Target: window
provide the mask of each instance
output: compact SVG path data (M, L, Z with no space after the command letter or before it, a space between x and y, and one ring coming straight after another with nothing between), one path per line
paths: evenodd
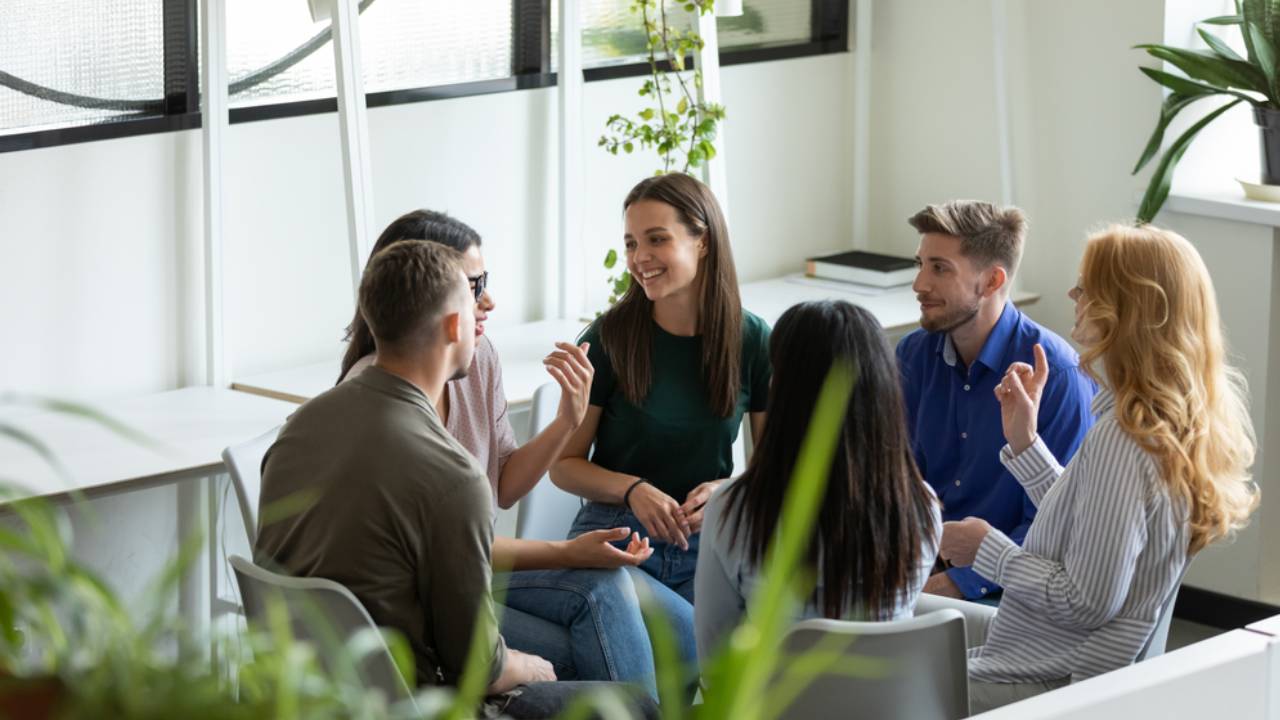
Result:
M199 125L197 0L0 0L0 152L151 132L195 127ZM362 67L370 106L552 85L557 0L360 0ZM231 122L327 111L336 108L333 57L327 22L312 23L306 0L226 0ZM719 19L719 37L724 64L845 50L848 0L745 0L743 17ZM624 0L583 0L586 79L644 74L644 37Z
M809 42L812 35L813 3L796 0L744 0L742 16L717 18L718 38L722 51L772 47ZM640 18L629 10L631 0L584 0L581 5L583 16L583 65L587 68L635 63L646 59L645 38ZM673 2L669 7L668 21L692 24L696 17ZM558 41L559 1L552 0L552 23L553 45Z
M102 123L122 118L161 114L164 109L164 50L161 0L5 0L0 5L0 134L20 130L26 131Z
M366 92L370 93L496 79L512 74L512 8L510 0L470 0L462 3L445 0L375 0L360 15L362 66ZM242 107L328 97L336 94L333 49L328 40L328 22L313 23L306 2L263 2L259 0L228 0L228 65L232 83L231 106Z

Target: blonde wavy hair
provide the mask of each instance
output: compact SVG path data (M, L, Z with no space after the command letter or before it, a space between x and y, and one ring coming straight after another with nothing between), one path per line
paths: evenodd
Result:
M1115 414L1121 429L1156 459L1173 497L1183 499L1188 509L1191 535L1189 551L1193 553L1243 527L1260 499L1249 472L1255 454L1255 437L1246 403L1246 383L1241 373L1227 362L1214 289L1205 264L1193 246L1179 234L1151 226L1132 227L1116 225L1089 237L1081 267L1082 327L1089 327L1092 342L1081 353L1081 366L1096 380L1107 383L1116 396Z

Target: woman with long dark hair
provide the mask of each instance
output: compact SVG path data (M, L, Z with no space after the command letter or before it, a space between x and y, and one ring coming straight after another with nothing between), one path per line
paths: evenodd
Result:
M920 476L912 457L895 358L878 322L868 311L845 302L825 301L800 304L787 310L776 324L769 344L773 375L764 432L745 472L712 498L707 505L697 571L695 611L699 657L712 657L741 619L777 529L792 475L826 376L835 362L851 363L857 382L847 408L807 557L817 583L803 612L804 616L862 620L890 620L910 616L935 560L941 529L940 509L936 498Z
M696 657L692 634L693 581L704 507L715 488L733 472L732 446L748 412L754 438L763 424L770 372L767 353L768 325L741 307L727 226L717 200L704 184L685 174L673 173L644 179L624 199L626 261L633 282L620 301L583 333L595 372L586 416L552 469L552 480L560 487L590 500L574 520L573 535L621 525L638 529L653 542L654 555L633 571L653 592L674 623L688 661Z
M656 695L652 652L630 576L617 568L643 562L652 552L647 543L624 527L613 526L566 541L552 542L496 537L492 548L493 566L514 571L494 574L494 589L503 595L502 632L511 647L548 659L560 679L611 680L640 683ZM422 240L442 243L459 252L474 295L477 337L474 361L465 376L448 382L436 406L446 428L477 460L488 476L496 504L506 510L533 488L583 419L592 372L583 347L561 342L545 361L549 375L561 385L562 395L557 414L549 426L523 446L517 446L508 414L497 350L484 332L484 322L496 306L488 287L479 234L466 224L439 211L415 210L390 223L376 242L371 255L400 240ZM357 311L348 329L349 345L342 364L342 379L354 376L374 361L374 342L364 319Z

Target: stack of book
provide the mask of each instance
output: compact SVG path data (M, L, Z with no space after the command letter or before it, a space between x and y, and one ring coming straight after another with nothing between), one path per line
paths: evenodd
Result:
M806 259L806 275L810 277L847 282L884 288L912 283L916 274L916 265L914 259L861 251L850 251L836 254Z

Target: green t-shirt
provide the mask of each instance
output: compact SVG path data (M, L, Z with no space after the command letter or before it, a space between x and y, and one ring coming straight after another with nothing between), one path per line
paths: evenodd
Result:
M625 399L610 359L599 339L599 319L584 331L581 341L590 342L588 356L595 368L589 403L603 408L591 461L608 470L643 477L681 503L691 489L704 482L731 477L733 471L732 446L738 436L744 412L762 412L766 408L771 370L768 353L769 327L761 318L744 310L741 356L741 383L735 412L728 418L719 417L712 409L701 363L702 336L686 337L674 336L652 323L652 381L648 395L639 407Z

